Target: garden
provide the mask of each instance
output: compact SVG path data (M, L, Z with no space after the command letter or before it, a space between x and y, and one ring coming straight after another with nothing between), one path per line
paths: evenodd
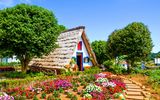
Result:
M30 77L20 78L12 78L12 81L10 78L1 81L1 85L0 100L39 100L43 99L50 100L100 100L115 99L124 100L123 92L124 92L126 88L125 85L121 79L117 76L109 72L101 72L99 68L96 67L92 69L88 69L83 72L66 72L60 75L54 76L48 76L41 74L43 73L35 75L36 76L30 74Z

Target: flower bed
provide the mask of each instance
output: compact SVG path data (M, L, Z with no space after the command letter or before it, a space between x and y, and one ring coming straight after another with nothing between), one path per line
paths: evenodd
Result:
M76 77L72 76L73 77L68 76L64 77L57 77L56 79L48 80L40 82L33 83L25 87L21 86L14 88L10 88L5 90L6 93L16 100L20 100L20 98L24 100L27 99L32 99L34 98L36 100L36 98L40 99L57 100L68 98L72 99L73 100L78 100L82 99L83 100L103 100L115 98L121 95L122 95L123 90L125 90L125 84L118 78L113 78L111 77L111 73L98 73L100 74L90 75L81 75ZM62 95L67 95L65 96L60 96Z
M118 95L119 93L118 98L121 94L122 95L123 90L127 89L125 88L125 84L118 78L113 78L113 79L109 76L112 74L99 73L101 74L96 74L94 75L96 80L94 84L90 84L87 86L86 86L84 94L84 100L90 99L99 100L104 100L117 97L117 93ZM110 77L109 79L106 77Z

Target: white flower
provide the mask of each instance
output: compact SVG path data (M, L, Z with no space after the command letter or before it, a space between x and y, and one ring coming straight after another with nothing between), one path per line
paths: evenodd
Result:
M100 73L97 75L102 78L105 78L106 76L106 74Z
M113 82L103 82L102 85L104 87L110 87L108 86L112 87L115 87L117 85Z
M95 81L99 83L108 82L108 79L106 78L99 78Z
M101 87L98 86L94 84L89 84L88 87L87 85L85 90L88 94L89 93L93 91L101 92L102 91Z
M85 96L83 97L88 98L92 98L92 95L88 93L83 95Z

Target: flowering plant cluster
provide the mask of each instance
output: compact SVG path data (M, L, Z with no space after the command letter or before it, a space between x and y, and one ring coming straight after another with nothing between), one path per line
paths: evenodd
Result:
M72 87L72 84L68 81L64 79L58 79L54 81L54 85L55 89L63 88L64 89L71 87Z
M111 82L115 83L115 84L123 90L127 89L126 88L126 84L118 80L112 80Z
M14 100L14 97L12 96L10 96L3 92L0 92L0 100Z
M123 93L121 92L125 89L125 85L121 80L121 79L114 77L115 78L111 77L111 73L106 73L108 74L102 73L99 74L95 74L94 76L96 80L95 83L97 85L92 84L88 85L85 90L87 92L84 96L85 98L89 98L92 97L92 100L103 100L111 98L115 98L114 95L114 94L119 93ZM98 87L102 90L101 91L97 91L92 87L94 86Z
M43 92L48 94L53 92L55 89L59 89L61 88L65 89L71 87L72 85L68 80L62 79L58 79L56 80L50 80L41 82L37 82L37 83L30 85L32 86L24 87L19 87L6 89L5 92L10 95L19 96L24 96L28 99L32 99L34 96L35 95ZM5 99L4 100L8 100L9 99ZM9 96L6 97L9 98ZM3 100L3 99L0 99L1 100ZM4 98L4 96L2 97Z
M98 86L94 84L90 84L86 86L85 91L88 93L95 91L97 92L101 92L102 91L101 87Z
M103 82L102 85L104 87L115 87L117 85L113 82Z
M103 78L99 77L96 81L97 83L101 83L108 82L108 79L107 78Z
M106 98L104 93L102 92L100 92L94 91L90 93L92 96L92 100L105 100Z
M96 74L94 75L96 79L101 78L105 78L106 76L106 74L100 73L98 74Z

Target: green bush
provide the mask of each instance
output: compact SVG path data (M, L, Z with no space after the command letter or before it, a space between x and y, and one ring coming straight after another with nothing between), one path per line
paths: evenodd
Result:
M84 74L96 74L101 72L101 69L99 67L95 66L92 67L88 69L85 69L84 72Z
M46 93L44 91L41 95L41 98L44 99L46 98Z
M31 83L33 81L43 81L49 79L53 79L56 77L52 76L39 76L32 78L33 77L28 77L24 79L12 80L9 79L3 80L0 82L0 86L4 88L13 88L21 85L25 85Z
M27 74L20 72L14 71L16 72L7 72L5 73L5 77L10 78L24 78L28 76Z
M136 66L138 67L131 68L131 74L139 74L144 72L145 71L141 69L141 66Z
M24 73L15 71L13 72L5 72L4 76L7 78L21 78L32 77L45 76L42 72L32 72Z
M59 91L54 90L53 93L54 98L55 97L59 97Z
M40 76L44 76L45 74L41 72L29 72L31 73L27 73L29 77L35 77Z
M21 95L17 96L14 96L14 100L26 100L26 97L24 96L19 96Z
M39 100L37 96L35 96L34 95L33 100Z
M104 67L108 68L113 65L113 62L110 60L106 60L108 61L103 62Z
M121 66L117 65L115 65L113 66L108 69L107 70L115 74L123 74L127 72L127 70Z
M7 66L5 67L10 66L10 67L13 66L17 66L21 64L18 62L14 62L8 63L0 62L0 66Z
M63 75L68 76L72 76L73 74L73 72L69 71L65 71L64 70Z

